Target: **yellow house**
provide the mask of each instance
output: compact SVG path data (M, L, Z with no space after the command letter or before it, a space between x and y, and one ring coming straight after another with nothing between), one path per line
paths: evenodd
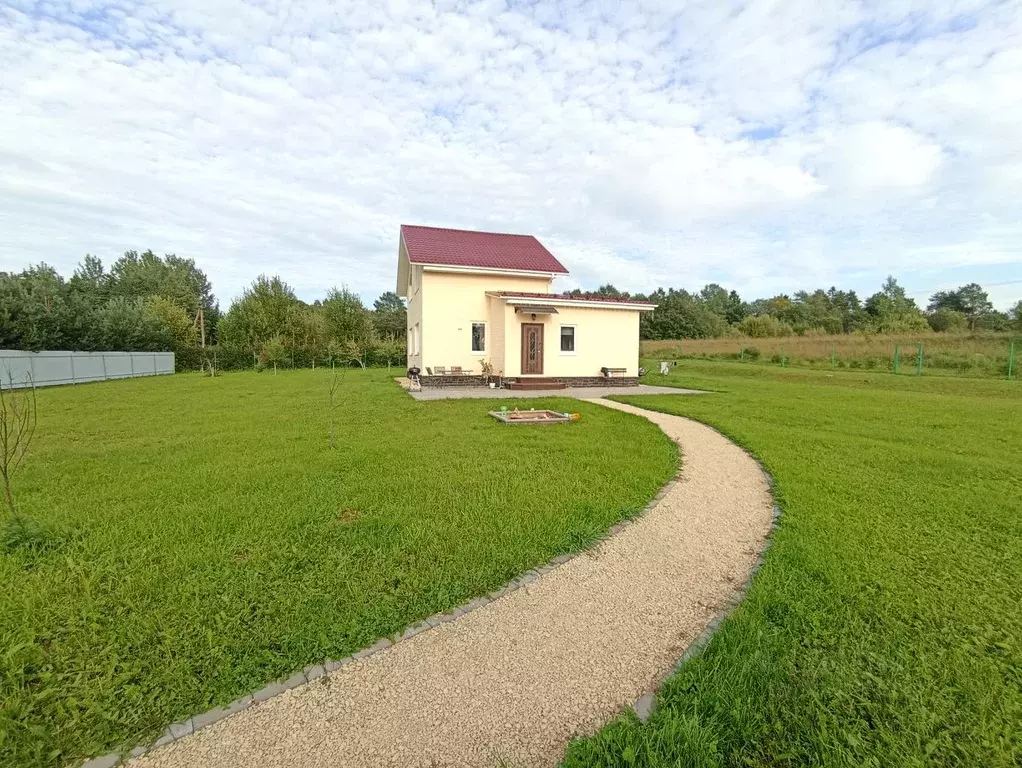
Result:
M403 225L400 231L397 293L407 299L408 330L407 345L409 369L419 369L423 386L481 384L484 376L499 377L512 388L561 388L565 386L636 384L639 377L639 313L654 309L654 304L626 299L577 297L552 291L553 280L568 271L534 236L492 233Z

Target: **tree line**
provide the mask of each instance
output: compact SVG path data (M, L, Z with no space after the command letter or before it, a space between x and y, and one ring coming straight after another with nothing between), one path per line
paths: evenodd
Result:
M320 364L405 365L406 310L403 302L394 292L383 293L370 309L347 287L331 288L324 299L304 303L280 277L259 275L223 313L206 274L190 259L168 254L161 257L150 251L127 251L107 268L97 256L87 255L67 279L45 263L15 273L0 272L0 346L10 349L49 350L175 351L179 369L198 368L213 360L218 368L248 368L254 365L304 367ZM918 306L892 276L863 302L854 291L816 289L746 301L736 292L712 282L697 292L661 287L649 294L629 294L607 284L594 291L573 290L570 295L644 299L659 305L641 317L640 331L642 339L712 338L733 335L764 337L822 333L939 331L1022 331L1022 300L1008 313L996 311L982 287L974 283L933 294L925 309Z
M1008 313L997 311L980 285L971 283L952 290L934 293L925 309L921 308L890 275L878 291L862 301L854 291L845 291L832 287L828 290L802 291L747 302L736 292L711 282L695 294L683 289L658 289L649 294L629 294L607 284L594 291L573 290L570 295L630 298L655 302L658 308L641 316L640 333L642 339L661 340L692 338L715 338L738 335L761 338L811 334L874 333L896 333L933 330L939 332L1022 331L1022 301L1017 302Z
M406 353L406 308L395 292L384 293L376 301L372 310L366 308L357 294L344 287L330 289L325 298L309 304L299 300L292 289L278 277L259 275L219 321L217 329L218 347L232 351L244 351L263 365L307 367L320 363L349 363L366 367L374 365L404 365Z
M0 272L0 347L8 349L98 351L174 351L179 369L197 368L213 360L218 368L246 368L258 365L305 367L315 364L404 365L406 314L402 300L393 292L383 294L369 310L357 295L343 287L330 289L325 299L304 303L280 277L260 276L222 313L207 276L192 260L171 253L161 257L149 251L127 251L107 269L97 256L87 255L68 279L44 263L16 272Z

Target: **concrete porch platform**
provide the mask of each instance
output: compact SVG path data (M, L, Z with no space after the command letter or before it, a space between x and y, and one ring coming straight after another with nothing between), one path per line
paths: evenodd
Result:
M675 394L679 395L708 394L704 391L671 387L656 386L640 384L636 386L578 387L555 390L505 390L479 387L456 387L428 388L418 391L408 391L415 400L472 399L519 399L548 397L569 397L583 399L599 398L614 395L636 395Z

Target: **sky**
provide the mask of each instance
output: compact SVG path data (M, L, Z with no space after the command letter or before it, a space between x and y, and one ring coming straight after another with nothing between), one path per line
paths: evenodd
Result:
M68 275L87 252L109 263L128 248L191 257L206 271L224 308L258 273L278 274L309 301L344 283L369 302L395 284L400 223L535 234L572 272L556 288L594 288L606 281L630 292L719 282L748 299L834 285L870 295L890 272L922 303L936 290L979 281L1002 310L1022 296L1022 1L713 0L629 2L336 2L0 0L0 270L16 270L43 260Z

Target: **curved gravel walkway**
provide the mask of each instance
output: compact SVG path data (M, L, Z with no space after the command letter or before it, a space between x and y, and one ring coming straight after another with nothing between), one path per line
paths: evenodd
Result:
M684 457L684 473L658 504L591 551L574 558L499 599L239 713L131 761L135 768L255 766L423 766L556 766L570 738L591 733L659 684L688 646L729 603L749 577L772 525L772 502L766 478L755 461L716 431L693 421L607 401L593 401L649 418L680 444Z

